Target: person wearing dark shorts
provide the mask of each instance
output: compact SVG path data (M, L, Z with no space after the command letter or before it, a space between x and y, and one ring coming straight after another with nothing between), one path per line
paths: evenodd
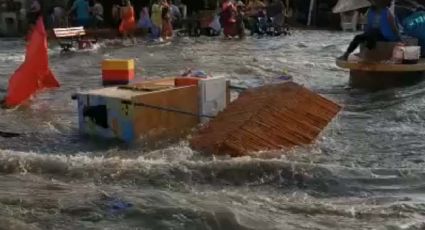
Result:
M340 58L344 60L347 60L349 56L360 44L365 43L368 49L373 49L378 41L397 42L401 40L398 28L396 19L389 9L388 5L390 0L369 0L372 5L368 11L367 24L364 33L357 35L352 41L344 54Z

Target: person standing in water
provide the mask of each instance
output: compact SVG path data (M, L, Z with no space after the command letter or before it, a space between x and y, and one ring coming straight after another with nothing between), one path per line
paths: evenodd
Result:
M152 34L155 39L160 37L162 26L162 4L160 4L158 0L156 0L152 6L151 20L153 25L151 30Z
M182 16L182 15L178 6L174 4L171 0L168 0L168 4L170 8L170 12L172 23L173 28L180 27Z
M135 17L134 9L131 4L130 0L125 0L125 6L121 7L121 22L119 28L120 33L122 34L124 39L128 37L133 40L134 45L136 42L134 35L134 32L136 28L136 24Z
M269 17L269 19L273 18L272 22L272 26L279 32L282 30L284 23L284 12L285 8L283 3L282 0L269 0L269 3L267 4L266 11L267 17Z
M104 10L102 5L99 0L95 0L94 3L95 3L92 9L92 11L94 22L95 27L98 28L102 26L104 22Z
M255 34L258 30L259 26L258 18L261 18L265 16L265 5L262 1L258 0L249 0L246 8L246 14L245 14L247 17L246 22L247 20L247 26L251 32L251 35Z
M236 24L237 32L237 33L240 39L243 39L245 36L245 32L244 15L244 10L245 6L243 2L241 1L240 0L237 4Z
M119 4L113 4L112 9L112 13L111 11L112 15L113 23L114 28L119 28L120 22L121 21L120 8Z
M87 0L75 0L69 12L67 13L69 14L74 11L75 11L76 15L76 25L79 26L83 26L85 27L89 25L90 23L90 9L89 4Z
M170 6L166 1L163 1L162 12L162 28L161 35L162 39L167 40L171 38L173 33L172 22Z
M152 23L150 18L149 11L147 7L143 7L140 13L140 17L137 25L138 27L139 28L145 31L145 32L149 32L149 31L152 27Z
M362 43L366 43L366 47L369 49L375 48L377 41L397 42L401 40L396 20L394 16L389 9L389 4L391 0L369 0L372 5L368 11L367 16L367 25L363 34L355 36L353 40L350 44L346 51L340 58L344 60L347 60L350 54Z
M238 35L238 33L236 25L236 18L237 10L235 6L231 0L225 0L223 1L221 9L222 9L221 16L221 23L223 27L223 32L225 36L225 37L229 38Z

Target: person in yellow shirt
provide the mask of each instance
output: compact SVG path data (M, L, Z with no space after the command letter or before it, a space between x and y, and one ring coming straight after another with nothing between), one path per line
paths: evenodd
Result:
M154 38L159 38L161 33L162 27L162 0L160 2L157 0L156 0L152 6L152 10L151 19L153 25L151 31Z

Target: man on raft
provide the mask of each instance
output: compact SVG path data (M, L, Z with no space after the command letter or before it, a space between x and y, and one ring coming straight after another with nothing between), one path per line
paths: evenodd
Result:
M391 0L370 0L371 6L368 11L367 18L367 26L365 29L364 33L355 36L353 40L350 44L346 51L339 59L347 60L350 54L362 43L366 43L366 47L369 49L373 49L378 41L395 42L401 41L400 35L397 23L395 17L390 10L389 7Z

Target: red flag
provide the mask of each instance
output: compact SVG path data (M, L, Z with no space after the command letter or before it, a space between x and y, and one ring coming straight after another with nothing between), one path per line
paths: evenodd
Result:
M16 70L9 80L8 92L4 104L8 107L13 107L18 105L29 99L37 90L59 87L59 84L49 67L48 62L47 37L42 18L40 17L30 34L28 43L26 49L26 54L24 63Z

